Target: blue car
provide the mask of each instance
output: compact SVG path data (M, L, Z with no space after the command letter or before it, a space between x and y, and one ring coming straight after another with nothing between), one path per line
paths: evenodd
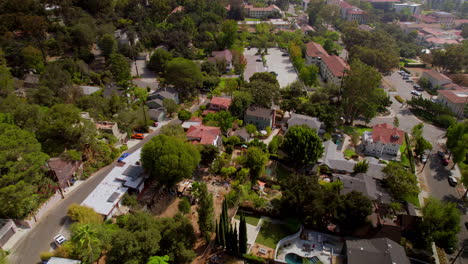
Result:
M126 157L130 155L130 153L125 153L120 156L122 157L119 157L118 162L123 162L123 161Z

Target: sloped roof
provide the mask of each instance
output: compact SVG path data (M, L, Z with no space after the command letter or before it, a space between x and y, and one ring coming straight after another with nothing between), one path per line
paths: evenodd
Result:
M307 56L312 57L320 57L325 58L323 57L328 57L329 55L320 44L311 41L306 44L306 52Z
M219 127L215 127L200 125L196 126L192 126L188 129L187 133L187 137L190 139L197 141L201 144L213 144L214 140L220 135L221 135L221 131Z
M77 161L67 161L62 159L58 157L54 157L56 158L52 158L48 161L48 165L51 170L54 171L57 177L59 185L62 187L66 187L66 181L70 180L75 172L77 171L81 164L81 162Z
M272 118L272 111L274 110L270 109L261 107L252 106L247 109L246 114L247 115L249 116L260 117L264 119L268 119Z
M440 81L448 81L452 82L450 78L449 78L445 75L438 72L432 69L430 70L425 71L426 74L430 76L430 77Z
M467 103L468 101L468 89L463 89L465 90L439 90L439 94L443 96L449 101L456 104L460 104Z
M356 191L361 193L371 200L379 200L384 203L391 203L391 196L377 184L377 180L370 175L366 173L360 173L354 176L342 175L333 175L334 180L339 180L343 182L343 189L339 192L343 195L351 192Z
M227 61L228 62L232 62L232 53L230 50L226 49L225 50L219 51L214 51L211 53L212 57L208 58L208 61L215 62L218 60L223 60L223 59Z
M348 264L376 264L374 263L383 264L411 264L402 246L395 242L387 238L376 238L372 239L348 240L346 242L346 252L348 260Z
M218 97L213 97L210 102L210 104L217 105L224 107L227 109L231 105L232 101L230 98Z
M372 133L372 138L374 142L379 142L379 141L385 144L387 144L392 143L401 145L403 144L404 136L404 131L394 127L391 125L387 123L382 123L384 124L380 124L373 126Z
M342 58L335 55L331 55L333 56L328 56L323 58L324 62L333 74L334 75L339 77L343 77L345 74L345 70L349 69L348 65Z
M312 117L305 115L293 113L291 116L291 117L287 122L289 127L297 125L306 125L312 129L316 129L317 133L321 126L321 122L315 117Z

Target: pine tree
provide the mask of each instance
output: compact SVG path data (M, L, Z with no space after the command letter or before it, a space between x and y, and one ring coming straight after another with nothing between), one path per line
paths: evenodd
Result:
M239 234L239 251L242 255L243 254L247 253L247 230L245 218L243 214L242 214L240 219Z

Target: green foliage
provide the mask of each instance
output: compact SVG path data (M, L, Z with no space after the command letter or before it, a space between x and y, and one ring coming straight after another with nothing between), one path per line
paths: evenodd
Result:
M67 215L71 220L80 224L99 224L103 222L103 217L99 214L97 213L91 208L73 203L69 206L68 210Z
M62 153L61 157L66 160L71 161L81 161L82 159L82 152L77 151L72 149L68 150L67 150L63 153Z
M239 253L244 254L247 252L247 229L245 216L242 214L240 219L239 230Z
M397 163L390 163L382 170L387 176L386 181L388 185L393 197L398 200L405 200L406 197L413 196L417 196L419 192L419 189L417 185L417 179L415 175L402 166Z
M300 71L299 78L308 86L312 86L316 85L319 71L319 68L315 65L310 65L303 67Z
M147 263L148 264L170 264L167 262L171 259L168 258L170 257L166 255L164 256L154 256L150 257Z
M179 211L183 214L186 214L190 212L191 206L190 202L189 201L186 197L182 197L180 201L179 202L178 207Z
M148 64L149 69L158 73L160 72L164 72L166 68L167 63L173 59L172 53L161 48L160 49L156 49L154 53L152 55Z
M433 61L433 65L442 68L443 71L449 71L455 73L463 70L467 68L468 62L468 42L461 42L463 43L446 45L443 49L437 49L432 52Z
M245 91L235 91L233 94L233 99L231 104L229 108L230 113L234 116L240 119L243 119L245 111L253 102L253 98L251 94Z
M247 124L245 127L245 128L247 132L247 133L251 134L255 134L257 131L257 129L255 125L251 124Z
M208 192L207 184L203 182L195 182L192 187L193 188L193 192L195 196L198 200L198 205L197 209L198 215L198 223L200 231L202 235L208 243L214 228L214 215L213 202L213 198L212 194Z
M445 106L435 103L427 99L423 99L422 97L414 97L409 101L407 102L410 107L412 112L417 116L421 117L424 119L434 123L436 125L446 128L455 123L456 121L451 110Z
M358 227L365 223L367 216L372 213L372 204L370 200L360 192L352 191L344 195L340 199L340 204L338 208L338 213L336 217L339 224L344 227L353 229Z
M24 69L27 71L31 70L37 73L41 73L44 69L45 68L44 63L42 52L38 49L34 47L29 45L21 50L22 60L23 58Z
M197 149L192 144L184 142L177 138L164 135L158 135L150 140L143 148L141 158L143 166L150 175L152 177L160 183L168 186L172 186L184 178L190 178L200 160L200 155Z
M86 224L76 225L72 228L71 240L74 246L74 254L80 258L85 263L93 263L99 258L101 250L101 241L99 240L97 231L95 226L93 226Z
M176 90L178 91L181 97L185 99L190 98L198 94L198 90L202 85L202 74L200 69L195 62L182 58L175 58L167 63L165 77L167 82L174 85Z
M184 121L188 120L192 117L192 113L190 111L183 109L178 112L178 116L179 120Z
M131 77L130 65L128 59L122 55L117 53L115 53L110 56L110 68L109 68L113 76L114 80L120 83L122 83L130 80L132 76Z
M357 174L360 173L366 173L369 167L369 163L365 160L364 160L355 164L353 168L353 173Z
M44 166L49 158L46 154L41 151L41 146L32 134L13 125L0 123L0 170L1 174L0 187L0 200L7 201L0 209L0 217L5 218L21 219L25 217L39 206L39 200L48 198L51 194L47 185L53 182L45 176Z
M275 135L271 141L268 146L268 150L270 154L276 154L279 148L283 142L283 136L279 135L276 136Z
M247 151L243 157L244 159L242 163L243 165L244 166L250 170L251 181L254 182L262 175L265 168L265 166L268 160L268 154L266 154L260 149L256 147L249 147Z
M137 206L138 204L137 196L135 195L131 195L127 193L126 193L122 199L122 203L124 206L133 207Z
M0 250L0 264L7 264L8 262L7 257L8 253L6 251L2 250Z
M451 248L456 248L458 242L457 235L460 229L460 213L455 203L447 202L442 202L431 197L426 203L423 209L423 220L421 228L425 239L429 241L434 241L436 245L447 250Z
M208 113L203 119L203 123L207 125L220 127L223 132L227 132L232 126L236 118L233 116L227 111L220 111L216 113Z
M186 135L184 130L180 124L170 123L161 128L160 134L163 135L169 136L170 137L174 137L184 141L186 140Z
M447 147L452 153L454 163L458 163L463 162L466 158L466 154L468 151L468 122L464 122L460 123L456 123L450 126L447 131L446 134L447 141L446 144Z
M431 150L432 148L432 144L421 136L420 136L416 138L416 142L414 152L417 156L422 156L426 150Z
M261 257L255 256L257 255L249 254L243 254L242 257L250 263L261 264L267 263L267 260Z
M201 159L200 163L206 166L209 166L219 154L219 148L213 145L200 145L199 149L201 157Z
M102 55L106 57L107 58L111 56L117 49L117 43L114 37L110 34L104 34L101 38L99 44L99 46L102 52Z
M258 72L249 78L250 82L241 89L250 93L252 97L255 104L262 107L270 108L273 102L277 102L279 98L279 91L280 87L278 82L273 74L265 72Z
M292 164L300 166L304 166L308 164L313 164L322 156L323 152L323 148L321 140L315 131L306 126L294 126L289 128L287 133L283 141L281 148L288 156L287 158Z

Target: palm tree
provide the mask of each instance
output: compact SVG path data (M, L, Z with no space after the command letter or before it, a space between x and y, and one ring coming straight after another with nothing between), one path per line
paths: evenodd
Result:
M96 259L100 251L100 241L97 237L97 232L88 225L84 224L79 226L72 234L72 241L75 245L77 251L79 255L85 263L93 263Z

